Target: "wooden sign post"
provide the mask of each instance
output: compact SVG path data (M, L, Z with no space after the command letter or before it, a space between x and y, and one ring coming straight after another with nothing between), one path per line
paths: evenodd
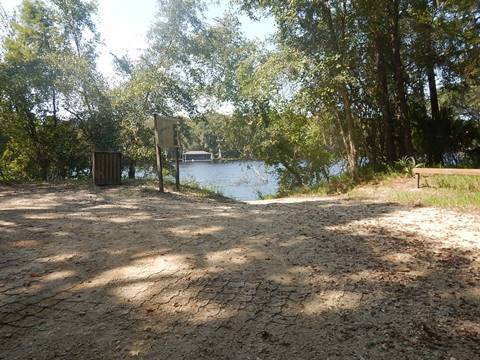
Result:
M164 117L154 113L155 142L158 174L159 180L159 191L163 193L164 192L163 171L163 164L162 149L175 148L176 165L175 182L176 191L180 190L179 149L178 134L177 125L180 118L170 117Z
M178 132L178 128L176 125L174 134L175 136L175 159L176 163L175 182L175 187L177 191L180 191L180 170L179 151Z
M154 123L155 139L156 157L157 163L157 167L159 182L159 192L164 193L163 171L163 162L160 144L159 143L159 137L158 116L157 114L154 114Z

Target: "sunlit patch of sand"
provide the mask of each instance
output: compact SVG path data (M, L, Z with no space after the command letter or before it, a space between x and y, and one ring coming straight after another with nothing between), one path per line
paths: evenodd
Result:
M143 221L148 220L152 217L149 213L143 212L136 212L138 213L133 213L129 214L126 216L120 216L116 215L109 218L109 221L117 224L128 223L136 221Z
M480 301L480 287L478 286L474 287L468 288L462 291L462 297L467 298L465 299L470 299L471 301L478 302Z
M39 214L35 214L25 215L25 219L34 220L51 220L62 219L63 217L63 215L59 213L43 213Z
M329 198L323 197L286 197L288 198L283 198L264 200L244 201L247 203L253 205L279 204L292 204L310 202L326 202L330 200Z
M361 281L365 280L372 281L373 278L377 275L377 272L375 270L364 270L356 272L355 272L348 275L348 279L355 281ZM379 275L381 272L378 272Z
M137 282L128 285L124 285L117 287L112 291L114 295L121 299L127 300L129 302L141 302L154 291L154 282L150 282L140 281L142 282Z
M384 260L400 264L410 263L415 262L415 257L410 254L397 252L398 253L393 253L387 254L382 257L380 257Z
M248 262L248 258L245 254L245 250L241 248L234 248L232 249L218 251L210 253L206 256L208 262L212 265L216 265L220 264L227 263L235 265L239 265L244 264Z
M43 195L40 197L35 196L31 197L21 197L19 196L2 202L2 209L7 210L13 209L18 210L26 210L31 209L40 210L44 210L48 211L62 204L56 196L50 195Z
M333 311L353 309L357 308L360 304L362 296L360 293L338 290L332 290L330 291L326 291L314 296L313 298L306 302L304 310L305 314L310 315L316 315L324 312Z
M11 226L16 226L16 224L12 222L1 220L0 221L0 226L6 226L4 227Z
M382 219L387 221L393 225L399 226L399 230L413 231L417 234L428 238L432 240L432 244L446 242L457 247L467 249L476 249L480 248L480 225L477 221L475 216L467 214L462 214L462 217L458 217L456 213L452 211L444 209L428 208L417 208L406 211L396 211L383 215Z
M60 254L48 257L39 258L37 261L42 262L64 262L72 259L76 257L81 255L81 253L63 253L61 254Z
M137 210L140 208L139 207L135 205L130 204L126 205L117 203L113 204L102 204L91 206L85 207L84 210L87 211L95 210L110 209L120 209Z
M64 279L71 277L75 275L75 272L70 270L66 270L62 271L57 271L46 275L41 277L41 280L44 281L52 281Z
M280 241L278 244L283 247L294 247L298 245L300 245L305 241L306 237L304 236L296 236L292 237L289 237L288 239Z
M41 211L50 211L56 206L48 206L32 205L32 202L25 203L25 206L20 206L22 205L15 203L17 202L10 201L10 204L6 203L2 205L2 210L5 211L13 210L18 211L25 211L25 212L30 210Z
M189 237L193 235L198 235L196 236L213 234L219 232L220 232L225 229L223 227L215 226L194 227L188 226L180 226L171 229L171 232L176 235L185 237Z
M412 255L407 253L395 252L397 253L390 253L379 257L383 260L393 264L396 266L396 270L399 271L409 272L414 270L418 266L416 258Z
M480 337L480 322L478 321L466 320L458 320L455 326L455 331L465 337L470 338L479 339Z
M154 275L163 276L172 275L179 271L188 268L186 256L179 256L172 255L170 256L158 256L153 258L136 261L130 265L116 268L106 271L95 277L85 284L84 287L94 287L103 286L109 283L117 282L140 281L148 279Z
M71 233L64 231L56 231L51 234L57 237L66 237L71 235Z
M149 251L145 251L136 253L130 256L131 259L140 259L144 260L149 259L153 259L159 256L163 256L171 250L170 248L156 248L155 250Z
M109 214L108 218L104 217L102 219L103 222L108 222L116 224L121 224L132 223L138 221L146 221L151 219L151 214L146 212L138 212L134 213L129 213L121 215L113 213ZM66 217L73 219L80 219L84 221L99 222L98 214L90 212L78 212L76 213L71 213Z

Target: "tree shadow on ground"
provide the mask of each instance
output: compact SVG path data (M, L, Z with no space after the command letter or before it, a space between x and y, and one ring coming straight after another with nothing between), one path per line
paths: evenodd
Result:
M391 203L355 202L329 199L291 204L250 205L241 203L223 203L174 195L159 196L146 192L125 192L116 188L93 194L87 189L76 190L45 186L14 192L1 188L0 210L0 358L128 358L133 356L156 359L297 359L350 358L355 359L474 358L480 354L478 250L448 244L447 239L396 224L390 217L417 210Z

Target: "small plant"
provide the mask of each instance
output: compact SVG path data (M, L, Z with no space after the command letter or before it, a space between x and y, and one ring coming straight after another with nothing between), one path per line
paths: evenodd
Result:
M413 169L416 168L425 166L422 162L417 164L415 158L412 156L405 156L395 162L395 166L398 171L406 176L412 177L413 175Z
M257 198L260 200L268 200L275 199L277 196L277 194L263 194L262 192L258 191L257 192Z

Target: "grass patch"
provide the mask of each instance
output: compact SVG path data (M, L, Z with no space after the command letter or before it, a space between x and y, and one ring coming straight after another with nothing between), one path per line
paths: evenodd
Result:
M405 175L402 171L386 166L375 167L371 166L367 166L360 168L359 173L358 180L354 180L350 173L344 173L340 175L332 177L327 181L321 182L313 186L307 186L295 189L285 192L280 192L276 197L289 196L310 196L314 195L318 196L335 195L345 194L355 190L358 186L368 184L376 184L388 182L403 176L404 178Z
M196 181L189 181L188 182L182 183L180 188L180 192L184 193L191 194L201 197L206 198L223 201L233 201L233 199L229 198L222 194L219 190L199 185ZM175 183L168 184L173 188Z
M430 206L448 208L471 209L475 210L480 209L480 176L443 175L421 176L421 189L416 189L416 181L412 176L413 164L403 160L394 166L376 167L367 166L360 169L359 180L355 182L350 175L346 173L332 178L327 182L323 182L315 186L299 188L279 195L296 196L318 196L346 194L348 197L356 199L365 198L398 202L403 204L419 206Z
M348 196L352 198L370 198L396 202L409 205L464 209L467 210L471 209L475 210L480 209L480 178L475 176L436 175L422 178L422 185L420 189L416 189L416 180L413 178L398 178L388 179L379 186L370 183L363 187L358 187L348 192Z
M259 200L270 200L275 199L279 197L277 194L264 194L260 192L257 192L257 196Z
M471 176L449 175L435 175L427 177L422 176L421 181L426 185L433 188L446 189L451 189L461 191L465 191L476 192L480 191L480 176Z
M441 207L468 208L480 208L480 177L476 176L442 175L432 175L434 176L422 177L422 184L421 188L413 192L401 191L394 192L393 196L394 200L402 203Z
M392 194L392 200L405 204L421 206L430 206L448 208L464 208L468 209L471 208L480 209L480 191L472 191L447 189L421 189L415 192L399 191L394 191Z
M205 187L204 187L193 181L181 183L179 192L188 196L191 196L205 198L226 202L230 202L234 200L225 196L217 190ZM124 192L126 196L132 192L139 190L144 193L152 194L158 194L158 186L159 184L157 179L123 179L121 185L113 186L113 188L117 188L120 192ZM167 178L168 179L164 179L164 187L166 192L176 192L175 187L175 182ZM94 187L90 180L90 190L94 192L102 192L102 189L108 189L109 187Z
M145 193L154 193L158 194L158 179L122 179L121 185L103 186L95 186L91 178L83 178L81 179L70 179L52 182L41 182L35 181L25 182L1 183L1 185L16 187L29 186L61 186L68 189L86 189L93 193L101 194L105 192L104 190L115 189L126 196L138 190ZM230 202L234 200L225 196L218 190L204 187L193 181L189 181L181 184L180 188L180 192L186 195ZM166 192L175 192L175 182L165 178L164 185Z

